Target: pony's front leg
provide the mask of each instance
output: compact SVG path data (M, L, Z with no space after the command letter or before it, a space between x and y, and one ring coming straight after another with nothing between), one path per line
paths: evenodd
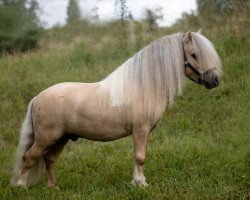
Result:
M147 141L149 132L149 128L144 126L145 127L141 127L133 132L132 137L133 135L134 151L135 166L134 168L132 184L135 186L145 187L149 185L146 183L146 179L143 173L143 167L145 159L147 146Z

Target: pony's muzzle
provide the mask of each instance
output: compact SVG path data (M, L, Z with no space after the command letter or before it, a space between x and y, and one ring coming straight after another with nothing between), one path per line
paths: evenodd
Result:
M204 85L207 89L211 89L217 87L219 85L220 79L219 75L216 73L211 73L203 77L203 83Z

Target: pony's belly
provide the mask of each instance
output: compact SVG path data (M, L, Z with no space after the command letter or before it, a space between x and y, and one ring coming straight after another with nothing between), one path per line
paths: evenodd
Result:
M88 132L84 131L86 132L78 133L77 135L82 138L95 141L100 141L104 142L109 141L120 139L128 136L132 134L128 133L124 133L126 132L121 133L117 132L106 132L108 133L100 132Z
M131 132L124 129L121 123L118 123L110 122L107 120L101 120L95 121L97 120L82 119L80 123L80 120L79 123L72 125L71 128L68 128L67 132L76 134L80 137L91 140L100 141L109 141L118 139L123 138L129 135L131 135Z
M112 115L114 113L111 113L103 111L101 116L99 112L95 113L92 109L92 113L89 113L85 111L84 113L78 113L77 117L74 118L74 121L68 121L67 126L66 124L67 130L66 132L73 133L74 133L86 139L94 140L99 141L109 141L119 139L127 136L131 134L131 131L124 128L123 122L119 120L119 119Z

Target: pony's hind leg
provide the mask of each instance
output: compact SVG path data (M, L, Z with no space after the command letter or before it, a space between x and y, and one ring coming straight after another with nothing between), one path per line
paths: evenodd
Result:
M25 187L31 184L32 184L36 183L39 177L39 172L42 168L39 168L39 164L44 162L43 160L45 153L51 146L55 145L56 141L57 141L62 137L62 133L60 130L54 129L48 130L44 130L40 129L42 130L36 130L35 135L35 139L33 144L29 150L24 154L23 159L22 169L16 185L18 186Z
M55 144L49 148L44 157L45 164L46 168L46 172L47 182L48 187L53 187L51 188L59 189L59 187L57 185L54 170L55 163L58 158L64 147L68 141L68 139L67 137L63 137Z
M17 182L17 186L26 187L29 181L28 182L29 173L31 169L42 156L43 156L45 149L43 146L38 145L37 141L36 143L35 141L34 143L31 147L25 154L23 158L23 164L20 177L19 178Z
M132 135L133 136L134 150L134 154L135 164L132 183L135 187L137 185L141 187L145 187L149 185L146 183L146 179L143 173L143 167L145 159L146 153L147 143L149 131L149 129L146 125L145 127L142 127L134 131Z

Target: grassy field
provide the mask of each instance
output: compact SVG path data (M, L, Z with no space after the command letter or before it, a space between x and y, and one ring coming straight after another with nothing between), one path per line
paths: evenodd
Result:
M224 75L220 86L213 90L208 90L189 81L183 95L177 99L176 103L172 108L167 110L162 121L150 136L148 152L145 168L145 174L149 187L145 189L141 188L134 188L131 184L133 166L131 137L111 142L104 143L88 141L83 139L76 142L69 142L59 159L56 168L56 173L61 191L56 191L46 188L44 176L41 183L28 189L13 188L9 186L13 161L13 155L19 138L19 129L26 111L26 107L30 99L42 90L58 82L74 81L89 82L98 81L103 78L128 58L136 50L131 50L124 54L118 46L119 38L99 34L74 37L69 36L61 38L59 33L55 31L54 35L58 33L57 41L48 34L42 41L38 50L25 54L7 55L0 58L0 98L1 102L0 111L0 199L250 199L250 92L250 45L248 40L240 37L226 36L212 39L222 59L224 70ZM157 33L149 39L156 38L164 33ZM142 41L144 45L150 39Z

